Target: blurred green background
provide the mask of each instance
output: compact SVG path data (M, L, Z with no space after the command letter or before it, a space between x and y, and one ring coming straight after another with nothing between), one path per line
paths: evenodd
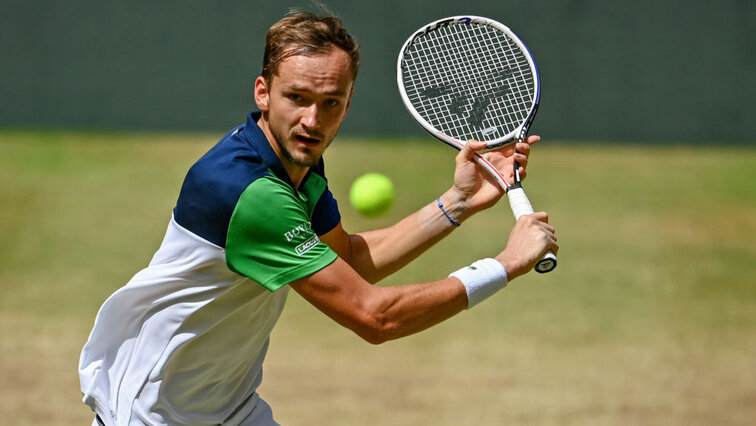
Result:
M467 13L497 18L518 32L536 55L545 92L534 131L544 138L533 150L526 187L536 208L547 210L560 238L559 266L551 275L526 275L486 302L426 332L380 346L369 345L328 319L293 293L273 337L261 391L283 425L384 425L746 425L756 418L756 158L753 112L756 11L753 2L732 0L717 2L479 1L355 2L327 1L362 44L363 63L352 110L341 135L325 155L330 185L340 203L346 229L355 231L387 225L432 201L451 184L454 151L425 135L404 111L395 88L394 69L398 47L413 30L438 17ZM89 425L92 414L81 402L76 364L100 303L147 263L159 245L187 168L254 107L248 94L260 64L263 32L291 6L311 6L303 0L274 5L238 1L9 1L0 4L0 94L0 415L3 423L18 425ZM432 280L502 248L514 219L505 203L475 217L413 264L381 283L387 285ZM393 211L378 220L359 217L347 203L350 182L367 171L388 174L398 187Z
M532 131L555 138L631 142L750 143L756 130L756 120L751 119L756 87L756 3L749 0L645 0L629 1L573 0L474 0L462 2L450 0L393 0L371 1L327 0L325 4L339 14L361 44L363 62L350 115L343 128L344 135L392 135L421 134L405 111L395 88L396 58L404 39L429 21L455 15L472 14L498 19L519 34L534 54L542 79L542 105ZM50 127L223 130L242 122L251 104L251 83L259 73L265 31L291 7L314 9L311 1L264 2L243 0L96 1L8 0L0 3L0 59L2 63L0 126L17 125Z

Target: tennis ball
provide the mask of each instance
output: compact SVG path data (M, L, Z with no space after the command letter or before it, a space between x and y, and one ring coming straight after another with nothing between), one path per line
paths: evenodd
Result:
M357 211L366 216L373 217L379 216L387 212L393 204L394 194L394 188L390 179L384 175L377 173L367 173L357 178L353 183L350 190L350 201L352 205Z

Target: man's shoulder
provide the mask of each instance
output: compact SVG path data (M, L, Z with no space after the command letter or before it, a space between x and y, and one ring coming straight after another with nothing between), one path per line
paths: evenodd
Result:
M225 136L190 168L184 180L174 212L174 216L179 224L200 236L220 246L224 246L227 229L231 216L242 193L255 181L271 174L258 150L244 137L242 125Z
M196 174L202 179L211 180L219 179L237 182L258 178L267 172L267 167L264 163L262 156L256 147L243 137L243 126L227 135L217 143L190 168L189 173Z

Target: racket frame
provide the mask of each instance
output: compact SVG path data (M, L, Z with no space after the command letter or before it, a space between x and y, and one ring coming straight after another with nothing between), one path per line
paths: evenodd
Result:
M397 61L397 82L403 102L414 119L428 132L442 141L458 149L463 147L466 141L459 140L438 130L413 108L408 107L412 104L403 81L403 75L405 55L423 36L432 31L436 31L450 25L471 24L488 26L506 34L521 50L527 58L531 73L533 75L534 95L527 117L519 126L502 136L489 141L481 140L487 144L487 149L498 148L516 142L519 137L523 139L534 117L540 101L540 80L538 70L534 60L529 50L519 37L508 27L494 20L478 16L466 15L468 16L456 16L437 20L416 31L406 40L401 49Z

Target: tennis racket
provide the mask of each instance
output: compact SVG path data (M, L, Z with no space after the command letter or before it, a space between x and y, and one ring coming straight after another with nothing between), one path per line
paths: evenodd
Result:
M397 63L397 80L403 103L415 120L427 131L438 139L459 150L471 139L485 142L488 148L496 148L512 143L523 141L534 118L539 104L540 87L538 73L534 60L524 43L506 26L493 20L475 16L456 16L435 21L423 27L410 36L401 49ZM477 152L474 160L486 169L506 192L515 218L534 212L533 208L522 187L518 163L514 162L514 184L509 184L499 170ZM557 264L557 257L549 250L535 266L536 272L543 273L553 270Z

